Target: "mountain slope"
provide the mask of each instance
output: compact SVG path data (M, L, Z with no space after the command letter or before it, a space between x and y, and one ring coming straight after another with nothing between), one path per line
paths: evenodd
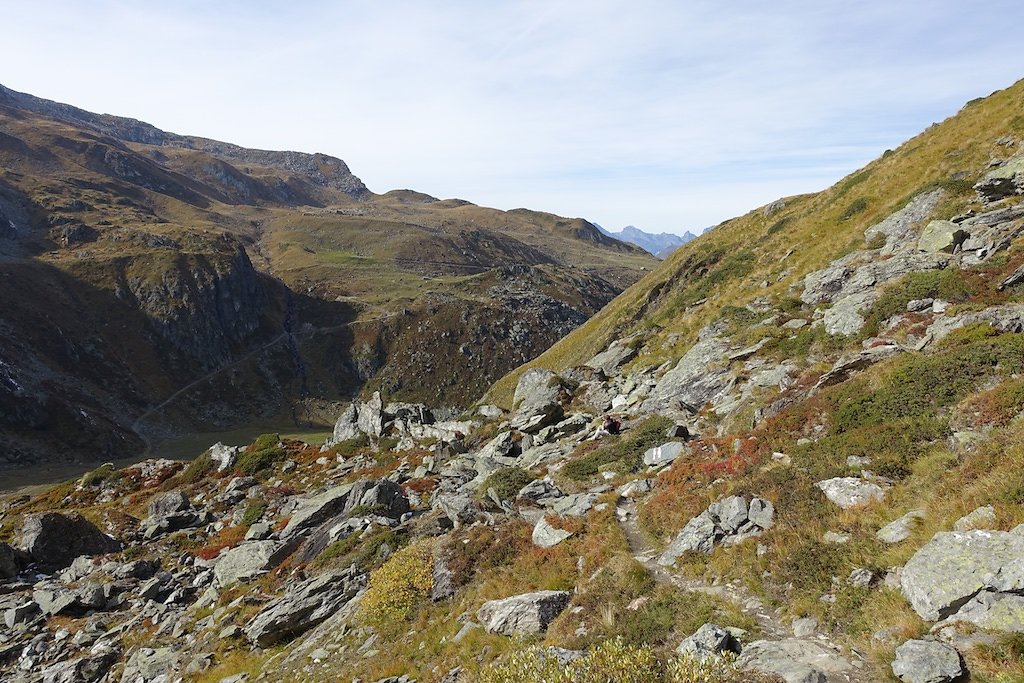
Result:
M977 102L820 194L791 197L722 224L693 242L534 362L493 386L485 403L453 420L379 393L345 407L325 445L265 434L243 449L217 444L190 463L151 460L118 471L108 465L34 497L13 499L0 519L0 597L0 675L20 683L67 679L86 671L95 679L362 680L429 683L539 683L550 680L867 683L920 680L998 682L1024 680L1024 608L1020 567L1024 539L1024 81ZM403 192L402 201L428 201Z
M19 298L5 300L0 316L6 330L0 354L13 370L2 431L10 437L0 462L124 457L167 436L261 421L319 422L332 413L331 402L353 397L366 387L385 387L397 396L459 407L511 368L531 358L587 318L655 262L640 250L602 235L588 222L524 210L505 212L408 192L372 194L341 160L321 154L252 150L212 140L166 133L142 122L89 112L0 88L0 268L19 285ZM89 382L76 375L88 358ZM69 444L62 440L64 428L79 435Z

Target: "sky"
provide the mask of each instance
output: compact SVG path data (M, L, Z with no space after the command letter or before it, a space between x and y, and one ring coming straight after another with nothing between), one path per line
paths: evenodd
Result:
M651 232L699 230L783 196L821 189L977 98L1024 78L1024 2L991 0L982 5L955 0L880 1L528 0L370 0L364 1L164 0L0 0L6 30L0 44L0 84L93 111L137 118L173 132L207 137L257 148L321 152L340 157L376 193L402 187L504 209L525 207L589 219L613 230L631 224Z

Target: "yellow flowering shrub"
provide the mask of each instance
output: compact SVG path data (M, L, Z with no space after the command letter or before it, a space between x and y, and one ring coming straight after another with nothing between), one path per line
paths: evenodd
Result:
M406 620L415 607L428 597L433 585L431 547L426 543L420 543L401 549L370 575L368 587L359 605L359 616L366 623L378 626L393 624Z
M748 683L771 680L739 671L735 663L735 656L728 654L701 660L691 655L681 655L665 661L649 646L629 646L617 638L592 648L587 654L565 666L539 648L520 649L482 670L475 683Z

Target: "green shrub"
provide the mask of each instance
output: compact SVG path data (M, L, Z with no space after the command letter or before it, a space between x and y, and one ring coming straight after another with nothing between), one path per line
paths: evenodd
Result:
M107 463L94 470L87 473L82 477L81 484L83 488L97 487L107 481L114 481L124 476L122 472L115 469L112 464Z
M189 485L196 484L213 471L215 466L208 450L202 454L188 464L184 470L178 475L176 485Z
M863 212L868 208L869 204L866 198L860 196L844 209L840 215L840 220L848 220L859 213Z
M369 447L369 437L364 434L361 434L351 439L337 443L331 447L331 453L346 459L355 456L363 450Z
M505 501L511 501L515 499L517 493L534 479L530 473L520 467L508 467L496 471L487 477L480 487L480 496L486 496L488 489L493 488L500 500Z
M664 416L652 416L620 437L614 443L601 447L567 463L563 469L564 474L574 479L582 480L595 475L602 469L609 469L622 473L638 472L642 467L642 454L648 449L662 444L667 440L665 433L674 422Z
M279 445L281 437L277 434L264 434L259 437L239 455L235 467L236 472L242 475L253 476L262 473L287 457L287 451Z
M916 272L908 274L895 283L885 288L881 296L868 310L865 316L865 324L862 330L862 336L869 337L876 335L882 322L898 314L905 313L907 304L911 301L930 298L937 298L952 302L963 302L976 293L959 269L948 269Z
M267 503L263 501L254 501L249 504L243 514L241 524L247 526L251 526L260 520L267 508Z

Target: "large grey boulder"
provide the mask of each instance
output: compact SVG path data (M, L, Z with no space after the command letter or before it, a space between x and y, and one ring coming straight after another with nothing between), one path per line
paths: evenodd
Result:
M563 416L562 403L567 397L558 376L549 370L538 368L532 368L524 373L520 378L514 394L514 405L515 411L511 419L511 427L527 433L534 433L546 426L558 422Z
M294 545L270 540L244 542L221 555L214 566L214 576L219 587L226 587L238 582L251 580L266 573L281 563L294 548Z
M722 541L729 546L759 535L774 525L774 506L768 501L755 497L749 503L741 496L730 496L713 503L703 512L690 520L669 545L658 559L658 563L664 566L672 566L680 555L689 552L710 553L717 542Z
M370 436L379 437L384 433L386 418L383 408L383 404L380 392L374 392L370 400L359 405L358 410L357 424L359 431Z
M658 559L658 563L664 566L672 566L677 558L688 552L710 553L715 543L717 531L715 520L709 512L705 511L690 520L670 544Z
M934 253L944 252L951 254L969 237L969 233L958 224L948 220L936 220L930 222L923 231L918 243L918 250Z
M304 581L269 603L244 627L244 634L255 646L266 647L290 640L321 623L334 614L357 595L366 586L366 576L353 566L341 572L329 573Z
M19 569L18 556L15 550L8 544L0 542L0 582L13 579L17 577Z
M708 511L717 521L717 527L726 534L736 533L739 529L748 519L748 505L746 500L739 496L730 496L716 502L709 506Z
M210 519L207 515L195 509L185 494L180 490L175 490L156 496L149 504L149 516L143 520L140 526L144 539L150 539L168 533L205 524Z
M650 466L660 466L671 463L675 460L683 453L686 448L685 444L681 442L668 442L659 446L648 449L643 455L642 459L644 464Z
M937 534L905 564L901 579L901 587L904 596L923 619L933 621L952 616L971 599L983 591L1000 593L1024 591L1024 534L1012 532L988 531L977 530L964 532L942 532Z
M895 649L896 657L891 666L894 675L906 683L950 683L963 675L965 671L959 653L953 647L940 642L920 640L909 640Z
M688 654L700 660L719 655L724 652L739 652L740 648L730 632L724 628L712 623L706 623L693 634L682 641L676 650L676 654Z
M573 535L570 531L556 528L546 521L545 517L541 516L535 525L532 534L532 542L539 547L544 548L550 548L560 543Z
M1024 596L1014 593L983 591L970 600L951 617L950 621L970 623L979 628L995 631L1019 633L1024 632Z
M66 568L80 555L93 556L116 552L121 549L121 544L101 531L93 524L76 512L68 513L47 512L28 515L25 519L17 541L17 546L26 552L40 568L49 571L54 571Z
M858 477L838 477L816 483L816 487L822 491L828 500L843 509L849 509L884 500L885 490L877 484Z
M980 199L984 202L991 202L1024 193L1024 155L1018 155L1008 160L1001 166L988 173L985 177L974 186Z
M993 505L986 505L978 508L957 520L953 526L954 531L966 531L991 528L996 523L996 514Z
M775 641L756 641L745 646L738 662L743 670L779 676L787 683L826 683L832 673L838 676L852 671L852 664L826 645L817 641L792 638Z
M734 381L727 367L728 363L729 345L707 329L703 337L683 355L675 366L660 378L648 397L641 406L642 412L655 412L664 410L681 411L696 414L706 403L713 403L724 396Z
M362 433L359 428L358 421L358 408L356 403L350 403L338 418L335 424L332 436L325 445L330 446L356 438Z
M571 596L569 592L548 590L518 595L503 599L489 601L483 604L477 613L478 620L488 632L509 636L537 634L545 631L550 623L568 606Z
M305 497L299 500L288 524L282 532L282 538L286 538L296 535L322 523L341 512L344 508L354 485L350 483L333 487L319 494Z
M618 374L619 369L637 355L637 349L630 344L631 339L613 341L606 350L599 353L584 364L595 369L603 371L606 375L611 376Z
M142 647L135 651L129 658L125 665L121 678L121 683L163 683L170 680L170 676L175 670L179 662L179 655L171 649L163 647L159 648Z
M231 468L235 465L239 453L242 449L236 446L228 446L219 442L210 447L209 454L212 462L216 464L217 471L223 472Z

